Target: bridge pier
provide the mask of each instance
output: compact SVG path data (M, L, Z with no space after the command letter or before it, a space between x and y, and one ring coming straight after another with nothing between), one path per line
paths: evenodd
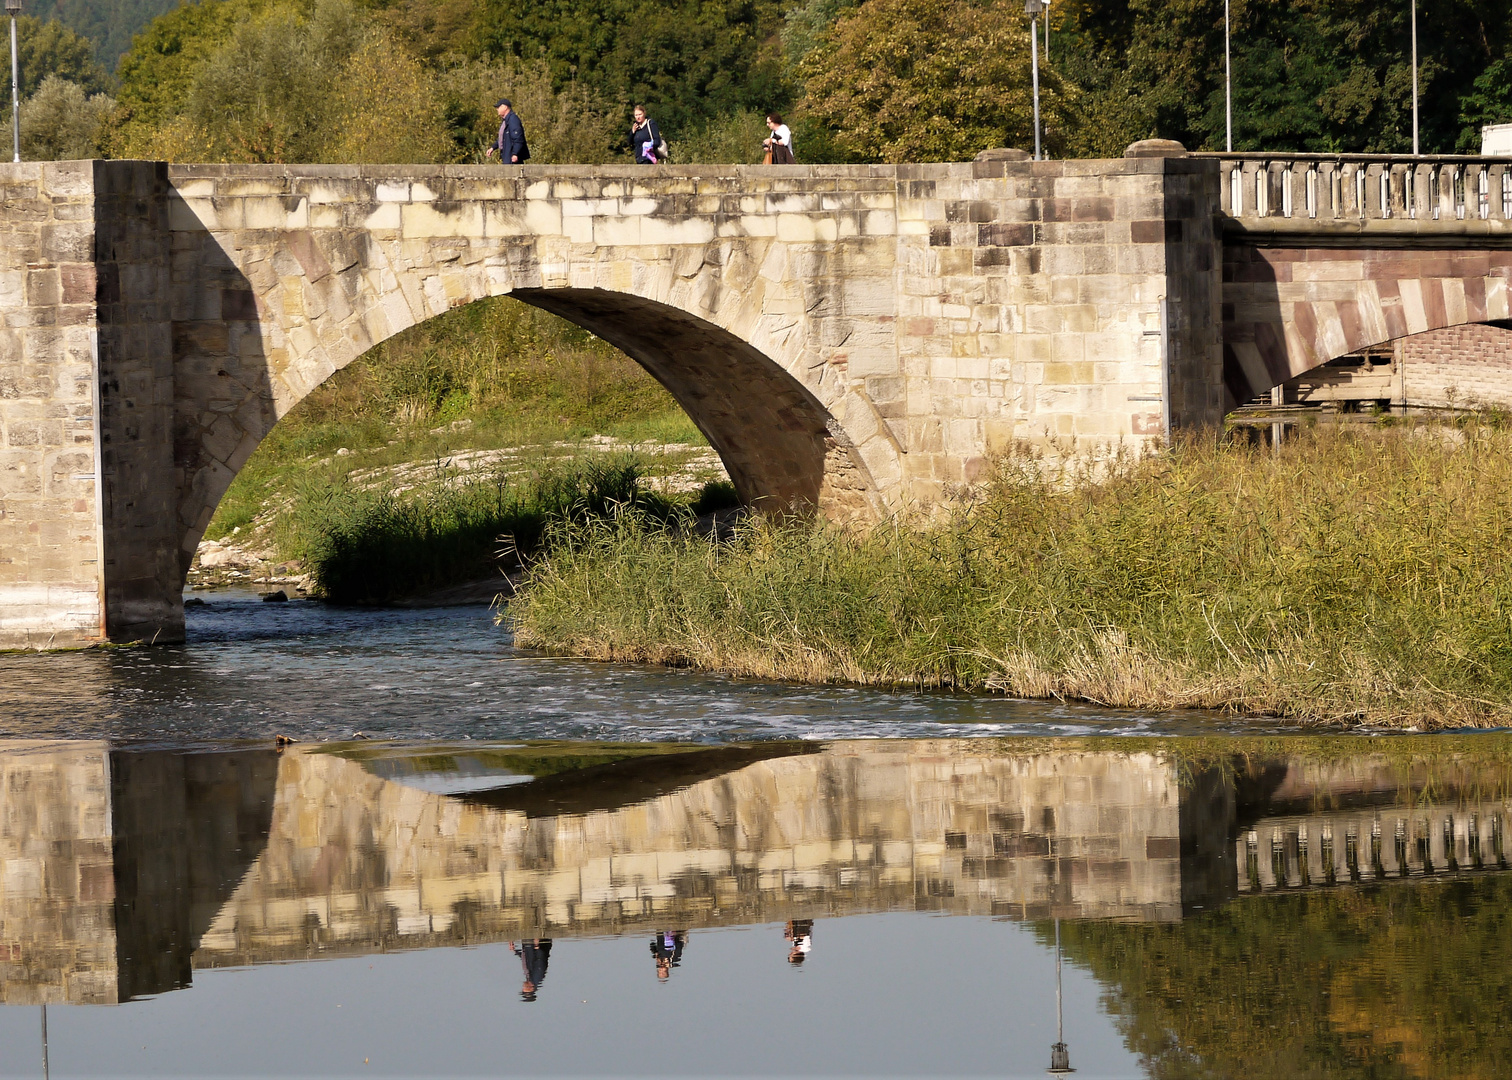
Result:
M472 300L508 294L566 316L620 346L665 384L709 438L748 504L866 520L932 504L987 476L993 456L1025 444L1059 462L1160 445L1172 430L1216 427L1222 414L1217 164L1140 146L1120 161L1035 162L1007 157L947 165L678 168L207 166L118 161L0 164L0 648L47 648L111 641L173 641L183 637L182 583L197 543L230 482L277 420L335 371L396 332Z

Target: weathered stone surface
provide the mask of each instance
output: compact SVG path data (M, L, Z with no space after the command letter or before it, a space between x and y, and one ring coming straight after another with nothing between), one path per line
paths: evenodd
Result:
M332 373L399 330L479 298L508 294L566 316L625 349L665 384L707 435L748 503L863 520L935 502L984 475L990 455L1015 441L1039 445L1058 457L1156 445L1171 426L1216 425L1222 409L1216 303L1218 240L1210 221L1218 184L1212 166L1174 159L1039 163L991 153L975 163L937 166L758 168L179 166L132 162L2 167L7 186L32 195L8 203L0 225L15 237L0 268L0 379L4 448L1 527L17 531L17 553L0 570L0 646L181 637L179 587L200 536L231 479L277 420ZM94 453L106 480L100 495L81 488L71 503L42 489L48 461L83 447ZM78 515L72 542L51 527Z

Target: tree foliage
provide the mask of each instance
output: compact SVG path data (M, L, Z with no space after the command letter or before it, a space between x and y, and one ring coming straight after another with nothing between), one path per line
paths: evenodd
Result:
M155 18L177 7L183 0L43 0L29 5L44 19L55 19L92 43L97 58L105 67L114 68L120 57L130 48L133 35L139 32Z
M668 138L698 121L744 109L763 111L784 107L795 91L783 67L779 35L784 0L542 0L528 5L507 0L483 0L480 10L479 48L496 55L547 61L559 86L574 79L628 107L642 102L665 128Z
M852 12L841 16L805 60L800 72L807 82L803 110L835 130L837 144L853 159L895 162L963 160L988 147L1033 145L1029 26L1016 0L985 0L948 4L933 0L867 0ZM1059 79L1047 71L1041 78L1041 105L1051 148L1063 146L1068 96Z
M1412 149L1410 6L1365 0L1233 0L1231 6L1234 148L1326 152L1407 152ZM1156 135L1177 139L1196 149L1224 148L1223 0L1066 0L1061 9L1060 53L1051 64L1085 91L1082 117L1090 150L1112 153L1115 144ZM1512 6L1493 0L1447 0L1418 10L1421 147L1429 153L1468 148L1463 134L1475 107L1476 79L1507 54L1512 38ZM1492 91L1489 114L1506 106Z
M19 86L22 102L35 93L49 74L77 84L89 95L110 89L110 79L106 71L95 61L93 47L90 42L56 20L44 21L35 16L23 15L17 19ZM0 82L0 105L7 116L11 108L8 45L4 77Z
M82 86L55 75L48 75L33 95L22 102L20 113L21 152L25 160L73 160L94 158L100 155L108 124L116 109L116 102L104 93L88 94Z

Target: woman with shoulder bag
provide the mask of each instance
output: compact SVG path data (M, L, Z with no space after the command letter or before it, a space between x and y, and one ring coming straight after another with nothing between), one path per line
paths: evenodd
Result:
M636 162L642 164L665 163L667 155L667 147L655 122L647 117L644 107L637 104L633 111L633 122L631 132L632 148Z
M780 114L772 113L767 115L766 122L772 134L763 143L765 149L764 164L787 165L796 163L792 148L792 136L789 128L784 123Z

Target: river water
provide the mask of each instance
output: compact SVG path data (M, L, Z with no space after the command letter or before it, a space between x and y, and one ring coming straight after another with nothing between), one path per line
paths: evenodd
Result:
M0 658L0 1076L1039 1076L1064 1062L1081 1077L1500 1077L1512 1059L1512 738L1502 734L1394 738L1286 735L1216 715L1158 716L964 696L803 688L521 654L481 608L369 612L219 593L191 612L187 646Z

